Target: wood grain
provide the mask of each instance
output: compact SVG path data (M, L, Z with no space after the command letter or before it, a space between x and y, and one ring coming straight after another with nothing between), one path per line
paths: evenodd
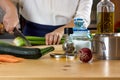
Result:
M0 80L68 80L66 79L73 80L109 80L120 80L120 60L93 60L93 62L91 63L80 63L79 59L78 58L74 59L73 60L64 58L60 59L51 58L50 56L49 56L50 52L49 54L48 54L44 56L39 59L35 60L24 60L23 62L19 63L4 63L0 64ZM61 53L62 54L63 54L62 47L61 45L57 45L53 47L55 47L55 51L50 53ZM33 47L42 48L47 46L35 46Z

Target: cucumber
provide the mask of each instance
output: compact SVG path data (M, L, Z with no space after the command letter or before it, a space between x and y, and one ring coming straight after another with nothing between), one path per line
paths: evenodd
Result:
M30 41L45 41L45 37L32 36L25 36L27 40L28 39ZM65 40L63 37L61 40Z
M37 59L46 54L54 50L54 47L52 46L44 48L38 49L40 48L30 48L20 47L12 45L5 43L0 42L0 54L4 54L13 55L14 56L23 58L28 59Z
M45 45L46 44L45 41L45 37L41 37L33 36L25 36L31 44L32 45ZM19 46L25 46L25 41L20 37L16 37L13 41L14 45ZM63 44L65 39L63 37L60 42L60 44Z

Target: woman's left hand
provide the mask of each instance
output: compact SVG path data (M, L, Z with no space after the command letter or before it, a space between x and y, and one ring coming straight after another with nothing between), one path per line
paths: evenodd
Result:
M46 45L54 45L59 44L62 37L64 33L64 27L61 27L57 29L52 32L49 33L45 35L46 43Z
M71 22L65 25L60 27L60 28L57 29L52 32L49 33L45 35L46 41L46 45L52 45L59 44L61 39L64 34L64 28L70 28L74 27L74 20L71 20Z

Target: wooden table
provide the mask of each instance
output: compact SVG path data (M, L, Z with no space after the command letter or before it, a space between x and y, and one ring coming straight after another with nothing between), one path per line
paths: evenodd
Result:
M44 56L39 59L35 60L25 60L19 63L1 63L0 66L0 80L120 80L120 60L95 60L91 63L80 63L80 62L77 57L77 59L68 59L64 58L60 59L51 58L49 55L50 53L49 54L48 54ZM61 45L57 45L56 47L55 45L55 51L51 53L63 53ZM36 47L47 47L45 46L33 46Z

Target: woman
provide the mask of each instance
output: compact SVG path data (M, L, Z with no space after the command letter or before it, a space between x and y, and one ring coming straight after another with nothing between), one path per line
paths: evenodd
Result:
M85 24L87 28L90 22L90 16L92 4L92 0L19 0L21 7L20 11L22 16L26 21L26 23L24 27L23 32L25 35L38 36L44 36L46 39L46 44L48 45L55 44L59 44L60 41L62 37L64 32L63 32L65 27L73 27L74 25L73 19L76 18L81 18L85 20ZM9 31L14 30L10 27L11 28L6 27L7 31ZM14 29L14 26L13 27Z

